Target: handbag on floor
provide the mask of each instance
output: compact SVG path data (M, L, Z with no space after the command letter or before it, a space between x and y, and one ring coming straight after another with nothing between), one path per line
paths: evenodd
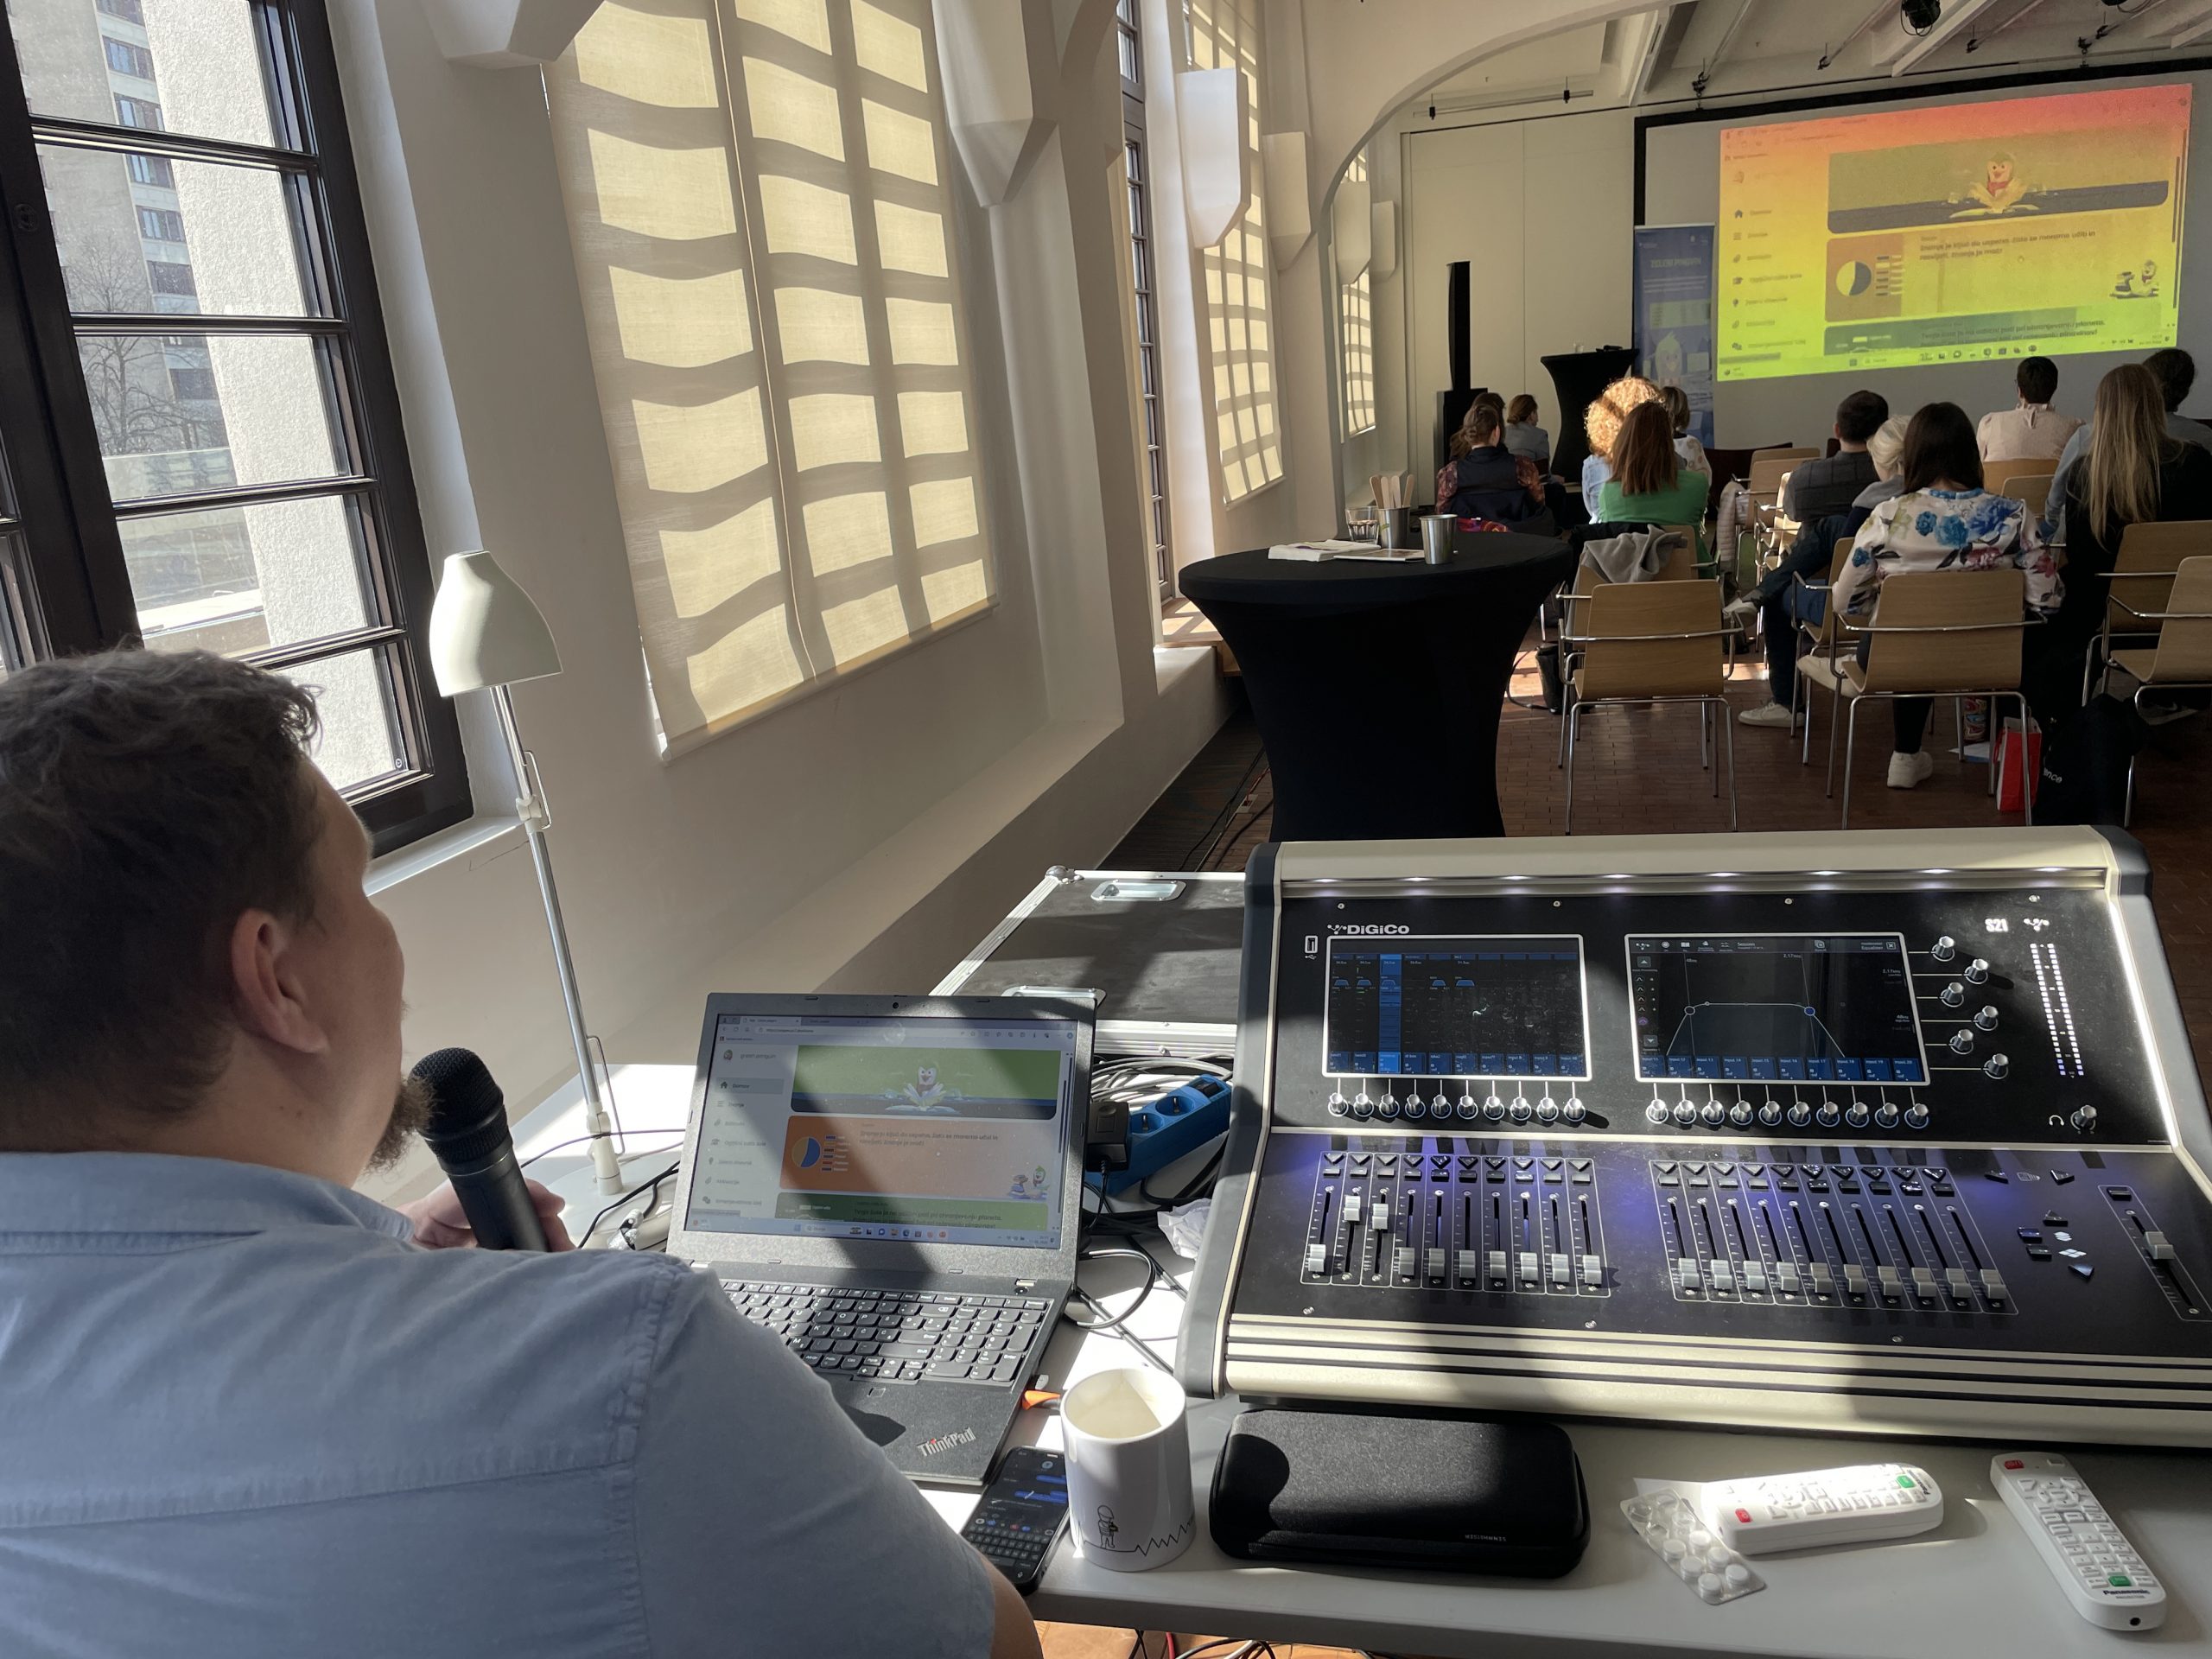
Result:
M2132 704L2101 696L2055 728L2043 746L2038 788L2034 798L2035 818L2039 824L2120 824L2125 814L2127 771L2132 760L2143 746L2148 728Z

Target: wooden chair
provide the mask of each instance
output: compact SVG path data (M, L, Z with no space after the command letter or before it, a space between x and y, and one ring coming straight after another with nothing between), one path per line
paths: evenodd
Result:
M2040 513L2056 470L2056 461L1993 461L1985 464L1986 487L1992 494L2024 500L2032 512Z
M1874 621L1864 625L1842 617L1837 622L1842 638L1870 637L1866 664L1859 665L1854 649L1840 658L1841 684L1848 704L1841 827L1847 830L1857 715L1869 700L1980 696L1992 702L1993 790L2001 791L2002 747L1993 707L2001 697L2018 704L2024 733L2027 723L2026 701L2021 688L2022 637L2024 628L2024 574L2015 566L1974 571L1915 572L1890 576L1881 586ZM1834 730L1831 730L1831 789Z
M2160 629L2148 620L2166 609L2177 572L2184 560L2212 554L2212 520L2177 520L2130 524L2123 533L2109 581L2108 602L2085 666L2082 701L2087 702L2092 685L2097 683L2099 664L2112 659L2115 635L2126 639L2131 646L2143 650L2155 645Z
M2164 606L2156 613L2137 611L2124 606L2133 618L2158 624L2155 647L2115 651L2107 661L2107 683L2114 670L2137 682L2131 701L2139 707L2145 694L2152 690L2212 689L2212 556L2196 556L2183 560L2174 575ZM2135 757L2130 757L2122 824L2131 823L2134 788Z
M1588 595L1585 631L1575 641L1585 649L1574 675L1567 721L1566 833L1572 834L1574 747L1581 712L1591 705L1694 702L1700 706L1701 760L1713 770L1716 799L1720 787L1719 766L1706 754L1709 727L1717 710L1727 754L1729 829L1737 829L1737 793L1730 715L1725 696L1727 630L1721 620L1719 585L1711 581L1656 581L1630 584L1600 584Z
M1820 624L1800 620L1796 626L1808 649L1798 658L1793 688L1792 714L1794 724L1802 696L1804 719L1800 766L1809 765L1811 687L1817 686L1828 691L1840 712L1840 704L1850 694L1844 685L1842 662L1837 652L1838 627L1834 607L1825 606ZM1849 538L1838 538L1824 581L1813 582L1801 574L1795 579L1799 591L1830 591L1847 563L1854 542ZM1829 791L1833 793L1833 726Z
M1581 607L1586 606L1597 590L1610 585L1594 566L1580 564L1573 584L1560 592L1561 611L1560 646L1562 696L1569 709L1574 698L1573 667L1580 654L1567 650L1580 632ZM1699 575L1694 533L1689 526L1665 525L1662 531L1684 538L1666 547L1668 560L1656 581L1694 580ZM1557 765L1563 768L1567 761L1567 721L1562 721Z

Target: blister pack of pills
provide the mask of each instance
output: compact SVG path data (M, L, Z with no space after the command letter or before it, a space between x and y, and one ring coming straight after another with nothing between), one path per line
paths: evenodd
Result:
M1696 1508L1669 1487L1626 1500L1619 1506L1630 1524L1670 1568L1707 1604L1719 1605L1764 1588L1764 1582L1738 1554L1712 1530Z

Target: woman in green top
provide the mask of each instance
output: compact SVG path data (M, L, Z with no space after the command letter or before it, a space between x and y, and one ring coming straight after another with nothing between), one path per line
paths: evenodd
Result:
M1702 526L1710 485L1708 475L1681 466L1674 446L1673 424L1663 403L1640 404L1628 412L1616 446L1612 476L1605 480L1599 492L1599 518L1604 523L1643 523L1690 525L1696 533L1699 559L1705 557Z

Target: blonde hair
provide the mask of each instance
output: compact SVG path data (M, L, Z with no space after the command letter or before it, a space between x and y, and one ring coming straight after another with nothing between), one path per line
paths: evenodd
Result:
M1680 464L1673 443L1674 433L1663 401L1643 404L1630 410L1622 424L1612 469L1623 495L1631 497L1656 494L1674 488L1679 480Z
M1449 452L1451 459L1457 461L1475 448L1496 443L1502 429L1502 416L1499 405L1479 397L1469 408L1450 444Z
M1630 410L1643 404L1658 402L1662 397L1659 388L1642 377L1626 376L1610 384L1590 405L1585 416L1585 432L1592 449L1611 465L1623 424Z
M1867 441L1867 452L1880 478L1886 480L1895 477L1902 465L1905 431L1905 424L1894 416L1885 422Z
M2164 394L2154 374L2139 365L2126 365L2108 372L2101 381L2094 394L2091 438L2076 487L2088 509L2091 531L2098 542L2109 546L2126 524L2156 519L2159 505L2159 466L2171 448L2165 429Z
M1662 400L1670 418L1675 436L1688 433L1692 419L1692 410L1687 392L1681 386L1670 384L1662 389Z

